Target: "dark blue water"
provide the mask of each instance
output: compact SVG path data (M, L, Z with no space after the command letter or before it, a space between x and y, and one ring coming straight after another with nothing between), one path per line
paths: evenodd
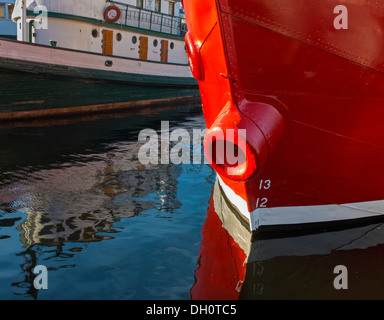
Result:
M15 126L2 125L0 133L0 299L189 299L199 256L202 229L206 216L215 176L211 168L204 164L176 165L172 164L144 165L137 160L138 149L143 143L138 143L138 133L145 128L151 128L160 132L160 121L169 121L171 131L175 128L193 129L206 128L200 106L170 109L142 115L133 114L119 117L61 123L55 122L41 122ZM33 269L38 265L46 266L48 271L48 289L35 290L33 283L35 276Z

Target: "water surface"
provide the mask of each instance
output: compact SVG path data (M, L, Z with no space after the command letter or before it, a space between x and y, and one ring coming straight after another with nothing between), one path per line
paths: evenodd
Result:
M175 128L193 129L206 128L200 106L174 108L145 115L137 115L88 121L75 121L64 124L35 123L31 126L3 126L0 132L0 246L0 299L189 299L200 248L201 233L215 176L211 168L206 165L142 165L137 158L139 147L144 144L138 142L138 133L145 128L151 128L160 132L160 121L170 121L170 132ZM45 265L48 270L48 290L36 290L33 285L34 278L33 269L36 265Z
M382 224L364 225L355 228L308 234L261 236L252 236L244 222L237 219L217 184L215 173L208 164L143 164L138 161L138 152L143 143L138 141L139 132L147 127L161 133L161 121L169 121L171 133L174 129L205 129L201 106L183 106L138 114L118 115L96 119L76 119L62 121L1 124L0 136L0 299L130 299L134 300L248 299L384 299L384 229ZM48 268L48 289L36 290L33 284L36 275L32 272L38 264ZM348 289L336 289L334 267L342 265L348 269Z

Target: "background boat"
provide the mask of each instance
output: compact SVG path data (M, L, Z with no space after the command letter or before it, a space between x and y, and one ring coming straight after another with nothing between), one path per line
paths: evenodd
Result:
M74 115L89 112L107 112L129 108L139 108L152 104L159 105L192 100L196 102L199 98L197 83L192 77L184 47L185 26L174 1L156 1L156 6L145 8L133 6L130 1L120 2L104 1L60 2L48 0L44 1L27 1L27 8L22 8L22 1L16 1L13 19L18 27L18 41L0 39L0 67L2 86L2 103L0 107L0 120ZM107 15L114 9L120 19L111 18Z
M0 3L0 38L16 39L17 37L17 29L15 24L12 20L12 14L14 7L15 0L1 0Z

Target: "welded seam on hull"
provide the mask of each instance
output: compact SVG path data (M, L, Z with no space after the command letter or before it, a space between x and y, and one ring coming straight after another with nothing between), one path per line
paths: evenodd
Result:
M338 57L366 68L379 73L383 74L384 72L373 68L368 65L372 62L366 58L352 54L350 51L344 50L336 46L324 41L318 41L311 39L309 35L304 39L300 38L301 33L289 28L285 26L283 27L276 22L269 19L272 23L269 24L262 21L251 21L245 17L241 17L228 12L223 12L227 15L240 20L245 21L249 23L260 27L270 31L292 39Z
M346 136L346 135L341 134L331 131L321 128L317 126L312 125L308 123L306 123L299 121L295 120L292 122L294 122L303 126L309 127L313 129L317 130L345 139L359 143L360 143L376 148L384 149L384 147L376 144L374 144L361 140Z

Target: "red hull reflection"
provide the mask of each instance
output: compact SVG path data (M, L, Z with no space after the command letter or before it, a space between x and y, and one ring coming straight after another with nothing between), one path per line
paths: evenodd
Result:
M289 236L279 233L252 236L245 223L237 217L230 204L224 197L218 183L216 182L206 220L202 230L201 250L195 275L195 283L191 290L191 298L197 300L230 300L317 299L384 299L384 271L384 231L383 224L372 224L353 228L314 233L296 233ZM338 267L345 270L342 278Z
M238 243L234 241L233 237L223 228L222 223L214 208L213 199L211 198L206 220L202 230L202 241L198 263L198 267L195 272L195 277L196 281L190 292L192 300L234 300L238 299L245 276L247 254L241 249Z

